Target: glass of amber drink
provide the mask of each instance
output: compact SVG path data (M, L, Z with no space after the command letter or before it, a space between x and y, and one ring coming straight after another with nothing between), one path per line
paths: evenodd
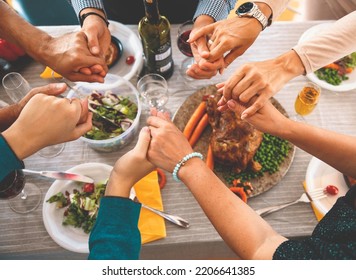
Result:
M318 102L321 91L320 87L314 83L308 82L299 93L295 101L295 110L297 114L295 117L296 120L301 121L305 121L304 117L312 112L316 106Z

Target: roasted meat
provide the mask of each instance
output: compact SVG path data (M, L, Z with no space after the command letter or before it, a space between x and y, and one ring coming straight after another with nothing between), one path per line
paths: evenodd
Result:
M235 172L239 173L249 168L254 171L257 171L261 169L261 165L253 160L253 158L263 139L263 133L257 130L247 122L242 120L239 116L232 111L228 110L221 112L217 110L217 103L221 97L221 93L217 93L207 98L207 111L209 118L209 122L212 128L212 135L210 140L215 160L221 164L231 166Z

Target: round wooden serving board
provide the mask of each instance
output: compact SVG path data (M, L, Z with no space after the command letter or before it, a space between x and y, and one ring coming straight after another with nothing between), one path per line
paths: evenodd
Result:
M278 171L272 174L266 173L261 177L257 178L251 180L253 190L249 197L252 197L262 193L270 189L274 186L284 177L292 163L296 149L293 144L289 143L290 147L289 152L284 161L282 162ZM216 94L216 87L212 85L200 89L187 98L181 106L176 112L173 118L174 124L182 131L194 111L200 103L204 95L212 94ZM209 125L204 131L201 137L195 145L194 150L203 154L205 159L212 131ZM286 111L276 99L271 98L271 101L276 108L287 117L289 116ZM226 184L228 184L224 178L224 172L218 172L214 170L217 176Z

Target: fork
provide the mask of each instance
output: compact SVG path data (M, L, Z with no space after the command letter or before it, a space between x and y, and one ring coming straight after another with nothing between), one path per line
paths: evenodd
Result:
M172 215L157 209L151 207L140 202L136 196L132 199L136 202L141 203L141 207L145 208L160 216L173 223L181 227L185 228L189 228L189 222L178 216Z
M304 192L299 199L286 203L278 205L266 207L261 209L256 210L255 212L262 217L263 217L271 213L275 212L279 210L287 207L301 202L305 203L309 203L313 201L319 200L325 197L326 197L326 195L323 189L319 188L308 192Z

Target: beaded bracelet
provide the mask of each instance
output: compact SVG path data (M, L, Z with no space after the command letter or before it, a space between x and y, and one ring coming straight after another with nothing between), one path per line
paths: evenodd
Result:
M186 162L190 159L194 157L199 157L202 161L203 159L203 155L201 153L195 152L191 152L193 153L188 154L181 159L176 165L173 171L172 175L174 180L178 182L180 182L180 179L178 177L178 172L182 166L184 166Z

